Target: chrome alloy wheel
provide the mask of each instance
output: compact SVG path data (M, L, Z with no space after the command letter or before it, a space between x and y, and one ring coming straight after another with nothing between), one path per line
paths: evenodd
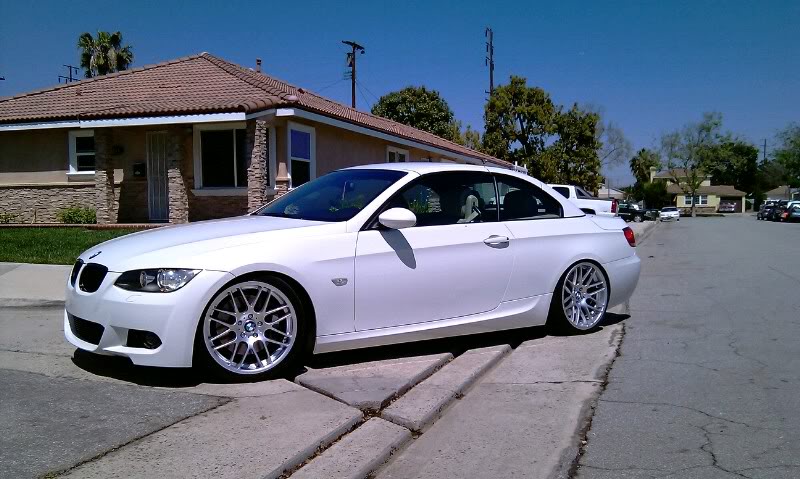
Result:
M274 286L262 281L248 281L230 286L217 294L211 302L203 321L203 336L208 352L219 365L236 374L255 374L262 373L275 367L289 354L295 341L297 333L297 318L295 309L285 293Z
M573 327L580 330L588 330L596 326L603 317L606 309L608 297L608 285L604 274L594 263L583 262L575 265L567 272L563 284L561 297L563 311L566 318Z

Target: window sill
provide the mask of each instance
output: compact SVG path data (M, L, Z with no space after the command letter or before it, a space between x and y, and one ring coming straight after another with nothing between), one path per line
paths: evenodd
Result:
M66 173L68 181L81 181L94 180L95 175L95 171L89 171L73 172L71 171Z
M248 188L202 188L200 189L191 189L192 193L196 196L247 196L248 192Z

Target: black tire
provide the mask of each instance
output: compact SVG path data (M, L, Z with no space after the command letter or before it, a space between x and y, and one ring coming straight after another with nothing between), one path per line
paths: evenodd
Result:
M215 294L204 310L203 316L199 319L194 338L193 367L207 374L213 378L225 382L246 382L285 377L298 371L302 366L304 361L312 354L316 336L315 319L307 304L293 286L283 279L273 275L264 274L241 277L228 283ZM204 322L209 309L220 293L233 286L255 281L266 283L285 295L293 308L296 316L296 332L294 342L288 349L287 353L278 361L276 365L262 372L252 373L237 373L225 368L212 356L204 337Z
M633 218L633 222L637 223L641 223L643 220L643 219L642 215L635 215Z

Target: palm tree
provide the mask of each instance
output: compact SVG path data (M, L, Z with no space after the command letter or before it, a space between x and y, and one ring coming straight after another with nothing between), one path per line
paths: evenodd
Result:
M80 35L78 41L78 47L81 51L80 65L84 70L86 78L91 78L99 75L103 75L127 69L133 61L133 54L130 45L122 46L122 34L118 32L113 33L98 31L96 38L87 32Z

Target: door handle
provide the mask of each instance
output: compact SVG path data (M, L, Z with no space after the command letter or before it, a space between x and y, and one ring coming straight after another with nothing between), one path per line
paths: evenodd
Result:
M487 245L492 246L503 245L507 245L510 241L508 237L504 236L492 235L483 241Z

